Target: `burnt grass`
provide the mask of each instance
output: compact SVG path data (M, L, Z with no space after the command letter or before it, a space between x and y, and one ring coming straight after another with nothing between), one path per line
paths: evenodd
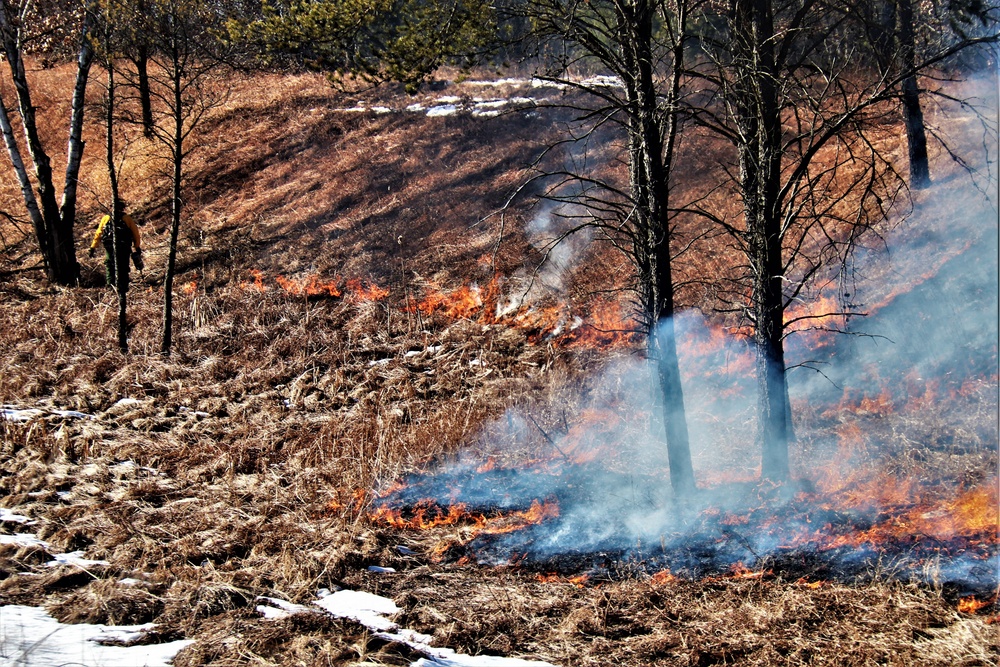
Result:
M100 285L100 262L82 258L84 287L61 289L44 283L30 236L5 221L0 268L0 402L45 412L27 423L0 421L0 504L37 523L0 522L3 534L34 532L49 548L0 545L0 604L41 604L63 622L158 624L148 641L196 640L176 657L176 665L406 665L419 657L349 621L311 612L272 622L254 611L262 595L308 604L320 588L352 588L391 597L402 610L394 620L462 653L536 658L561 665L993 665L1000 659L995 600L971 614L957 611L958 600L972 594L985 602L995 595L995 571L979 581L949 579L939 556L970 550L996 559L996 541L984 530L981 546L921 536L878 547L760 549L752 542L780 512L846 533L865 530L879 516L819 509L808 485L761 491L754 481L706 481L702 487L756 499L742 507L748 521L732 527L705 513L710 497L688 508L691 529L651 544L596 543L585 549L530 555L557 518L504 534L476 534L468 520L424 530L394 527L377 518L378 507L392 507L411 517L420 500L457 498L488 519L531 509L531 501L557 500L562 510L601 499L594 477L663 490L665 471L624 445L589 463L569 465L553 448L550 434L570 431L595 394L619 391L593 381L609 361L636 357L639 348L593 349L480 319L417 314L411 304L425 293L531 269L540 258L522 231L532 212L520 205L507 214L508 241L491 261L500 221L489 217L524 177L520 167L537 154L539 139L558 131L558 120L532 108L495 119L342 112L359 101L402 108L415 101L392 89L350 95L331 91L320 77L269 76L238 83L228 105L213 116L190 163L192 192L181 238L173 355L158 355L169 182L154 167L152 146L122 182L143 227L148 267L130 293L131 353L115 350L115 301ZM851 451L859 467L946 490L996 484L996 375L943 378L933 400L884 412L830 403L797 406L793 468L805 480L825 462L842 460L848 435L860 433ZM561 297L585 303L603 290L621 287L626 268L598 247L576 266ZM710 443L734 462L753 458L752 430L736 416ZM315 275L340 287L341 297L292 295L278 287L276 275L300 279ZM54 100L43 112L59 118L68 69L35 72ZM108 565L47 567L51 554L78 550ZM347 286L354 277L389 290L382 300L363 300ZM629 433L642 432L647 416L631 413L626 394L615 396ZM17 184L3 172L4 208L17 210ZM505 426L516 411L536 422L513 437ZM90 151L83 178L100 183L100 160ZM81 220L99 213L89 189ZM56 410L82 410L94 419L61 417ZM454 83L447 91L470 98L478 93ZM77 245L84 248L90 229L80 224Z

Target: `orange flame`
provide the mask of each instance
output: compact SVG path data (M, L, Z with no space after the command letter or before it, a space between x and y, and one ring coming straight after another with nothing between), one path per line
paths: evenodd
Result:
M181 291L185 294L190 295L194 293L197 289L197 281L191 281L181 286Z
M373 283L365 283L359 279L349 279L346 284L347 289L351 291L353 300L363 302L379 301L385 298L389 295L389 290Z
M280 275L275 278L280 287L290 294L298 296L310 296L327 295L333 297L337 297L341 296L341 292L335 282L327 282L321 281L317 275L313 274L299 280L291 279Z
M482 312L484 304L479 287L475 284L467 286L463 286L449 292L439 291L433 291L423 300L416 305L416 309L425 315L436 313L455 319L475 319L476 315Z
M449 506L446 513L430 499L417 504L410 518L404 518L400 511L382 507L378 508L371 516L372 520L385 523L397 529L428 530L441 526L459 524L472 524L470 538L483 534L492 535L510 533L559 516L559 506L553 499L542 502L534 499L527 510L504 513L489 517L482 514L468 512L466 504L460 503Z
M248 282L242 281L239 283L239 287L244 290L249 290L263 292L267 290L267 288L264 282L264 275L262 271L255 269L251 269L249 272L254 282Z
M665 569L653 575L651 579L654 584L659 585L664 585L674 583L679 581L678 577L671 573L670 569Z
M974 596L970 596L961 599L957 606L957 610L962 613L973 614L981 609L991 605L993 601L977 600Z
M537 573L534 578L539 582L544 583L568 583L576 586L581 589L589 579L589 575L585 574L569 577L564 577L554 573L546 573L548 574Z

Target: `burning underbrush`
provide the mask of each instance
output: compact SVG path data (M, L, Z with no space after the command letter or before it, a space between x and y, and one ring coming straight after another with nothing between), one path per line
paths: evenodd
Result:
M666 573L692 580L739 571L777 573L785 579L856 581L891 572L894 577L946 586L953 595L988 597L996 593L998 560L996 479L957 493L913 480L902 481L876 477L815 484L805 480L784 487L751 483L704 486L693 498L667 504L657 503L668 478L611 473L600 465L549 461L518 468L459 467L410 477L378 499L370 520L408 532L429 532L424 541L435 558L445 561L516 565L533 571L604 580L643 573L662 577Z
M988 243L961 243L936 254L931 232L912 271L899 251L874 290L850 292L868 314L865 330L843 338L812 329L788 338L796 362L812 360L823 376L792 370L794 483L776 486L758 482L759 449L754 443L752 358L743 322L705 309L682 314L676 322L699 491L688 500L671 498L655 401L618 264L599 252L540 263L547 231L541 220L493 254L496 228L470 227L501 205L539 131L538 114L501 117L489 134L470 113L438 118L355 112L317 79L276 77L233 98L242 105L213 119L217 150L193 153L194 217L181 239L173 357L158 355L167 211L158 209L166 183L144 173L130 200L141 202L148 267L130 294L131 355L114 351L115 298L100 287L99 261L84 262L85 287L59 291L37 280L28 238L2 255L0 481L0 604L43 606L62 622L157 624L142 642L194 639L175 659L177 666L255 664L351 665L410 664L420 656L353 621L321 614L313 603L323 589L368 591L392 598L399 609L392 621L465 654L522 657L564 665L858 664L987 665L996 663L997 498L995 298ZM792 309L827 328L846 328L841 296L833 292ZM297 610L279 618L261 610L263 598ZM984 266L977 283L963 280L963 266ZM963 309L928 310L935 300Z

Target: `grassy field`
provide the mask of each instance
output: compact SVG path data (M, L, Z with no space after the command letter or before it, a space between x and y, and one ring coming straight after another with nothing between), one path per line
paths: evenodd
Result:
M419 528L405 502L393 523L377 510L405 475L455 469L549 474L558 481L590 469L583 504L599 502L605 472L647 490L664 488L667 478L648 403L632 373L643 342L608 331L622 326L629 267L606 247L582 245L549 273L527 307L498 317L495 304L523 290L543 257L527 201L491 218L525 177L524 169L566 119L534 104L498 117L406 111L409 105L474 105L526 92L465 81L410 97L393 89L337 94L318 76L265 75L235 83L228 102L208 120L190 162L175 303L175 354L158 356L169 189L155 145L131 142L121 178L133 214L142 221L147 267L128 295L132 353L116 350L116 302L102 284L102 262L83 258L83 287L60 290L44 283L28 228L5 221L0 258L0 402L26 408L82 411L94 420L48 413L28 422L1 421L0 504L39 522L31 528L49 547L0 544L0 603L42 605L66 623L159 624L153 640L195 639L175 660L176 665L406 665L420 657L348 620L313 613L267 621L255 609L259 595L308 604L320 588L346 587L392 597L402 610L396 621L464 653L534 658L562 665L993 665L1000 659L996 594L997 383L995 341L965 345L966 356L930 361L895 375L861 356L855 380L795 394L794 474L805 481L792 492L832 516L810 530L843 539L836 554L850 554L886 539L890 548L856 567L798 557L807 550L761 552L756 563L701 571L564 559L487 563L476 552L477 520L521 527L497 507ZM749 371L738 344L729 350L711 336L726 322L712 310L711 291L690 289L685 304L705 312L709 329L686 348L700 492L692 516L725 519L733 532L772 518L744 502L787 496L757 485ZM883 313L923 285L940 290L947 261L970 262L969 244L942 242L956 208L935 193L980 196L961 170L939 158L939 186L916 202L929 227L898 230L912 252L910 263L872 263L867 294ZM78 239L83 249L103 197L100 127L92 126ZM47 134L60 147L68 68L35 72ZM681 264L682 277L714 276L731 256L725 246L706 244ZM973 591L945 572L952 554L986 557ZM588 147L588 158L612 175L621 169L611 140ZM79 551L108 565L46 567L52 553ZM2 209L20 212L17 185L6 169L0 187ZM843 343L806 337L806 349L847 358ZM969 298L973 309L997 304L988 287ZM534 529L557 525L546 515L523 520ZM859 517L851 512L875 498L878 509ZM718 500L738 488L742 505ZM717 147L690 145L684 150L711 154ZM3 522L7 534L29 529Z

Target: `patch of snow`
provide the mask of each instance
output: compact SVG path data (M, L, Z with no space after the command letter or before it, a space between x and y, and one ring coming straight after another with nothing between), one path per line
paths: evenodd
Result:
M0 419L15 422L26 422L43 415L42 411L38 409L20 409L15 406L5 405L0 408Z
M129 586L139 585L145 583L142 580L130 577L119 580L118 584Z
M498 87L507 85L514 86L524 86L534 82L527 79L519 78L502 78L500 79L487 81L487 80L466 81L464 85L487 87Z
M49 543L39 539L34 534L16 534L14 535L0 535L0 544L11 544L24 547L30 547L35 546L45 549L49 549Z
M393 358L383 358L385 359L373 360L368 363L369 367L373 367L378 366L385 365L391 362Z
M599 75L595 76L589 77L580 81L580 84L591 87L606 87L623 88L623 81L618 76Z
M441 104L455 104L460 103L462 98L455 96L442 96L436 100L436 103Z
M411 664L411 667L554 667L551 663L493 656L471 656L458 653L452 649L430 646L433 637L410 629L402 628L384 616L398 613L399 609L391 599L360 591L342 590L331 594L325 588L318 592L319 599L314 603L334 616L353 619L374 632L376 637L389 642L401 643L426 656Z
M113 626L82 624L62 625L42 609L17 605L0 607L0 667L63 667L67 665L82 665L90 667L167 667L181 649L193 643L192 639L140 646L107 646L100 643L148 630L149 626Z
M256 609L266 620L279 620L300 613L316 613L316 610L313 608L288 602L277 598L265 597L257 597L258 601L265 601L267 604L256 605Z
M484 361L481 359L478 358L470 360L469 365L472 366L477 366L482 367L486 365Z
M378 632L383 632L397 629L398 625L384 617L400 611L394 602L390 599L362 591L342 590L316 600L315 604L334 616L355 620L371 630Z
M121 399L114 404L114 406L123 406L136 405L141 402L135 398L127 397Z
M371 107L373 111L379 114L384 114L391 113L392 109L388 107L380 106Z
M71 410L51 410L50 413L63 417L81 419L89 419L93 420L97 417L89 414Z
M45 564L49 567L55 567L63 565L71 565L79 567L83 569L90 567L108 565L108 561L104 560L94 560L83 558L84 551L75 551L73 552L53 555L54 560Z
M55 494L61 499L65 499L69 498L72 494L72 492L68 491L59 491Z
M109 628L105 628L99 635L89 640L99 644L107 645L133 643L141 641L147 636L149 631L153 630L157 626L153 622L148 624L133 626L113 626Z
M458 111L458 107L454 104L445 104L432 107L427 110L427 117L438 117L454 115Z
M365 112L369 109L361 105L357 105L350 108L344 108L338 109L338 111L350 113L356 113Z
M15 513L11 510L6 508L0 508L0 522L9 522L30 525L37 523L26 516Z
M568 84L551 81L535 78L530 81L533 88L552 88L560 90L568 88Z
M396 551L402 555L409 556L413 556L417 555L417 552L403 545L396 545Z
M420 112L426 108L423 104L417 103L410 105L406 107L406 111L413 112Z
M393 568L389 567L375 566L374 565L367 568L368 572L389 574L398 572Z

